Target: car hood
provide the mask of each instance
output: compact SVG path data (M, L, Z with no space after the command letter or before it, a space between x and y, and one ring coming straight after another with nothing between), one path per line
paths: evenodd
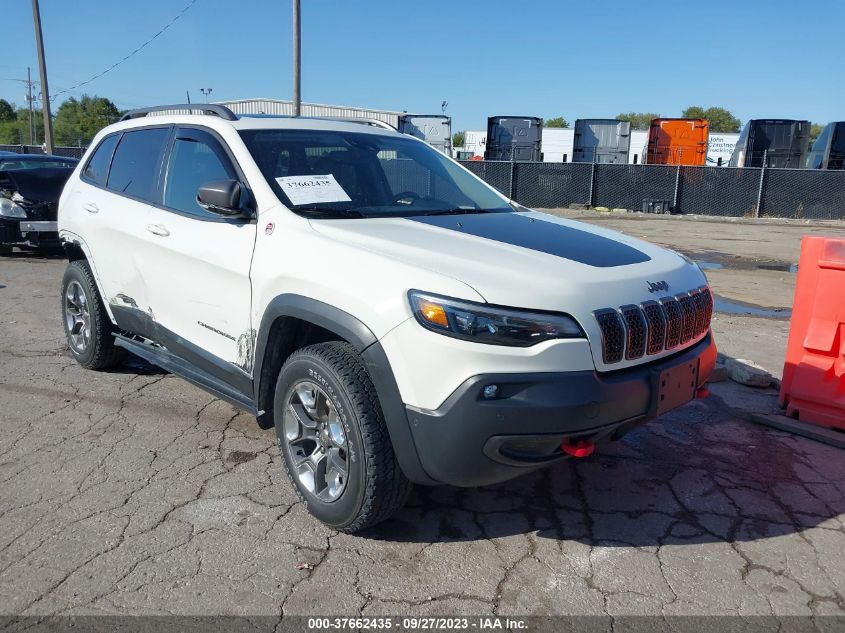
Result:
M312 226L320 233L352 245L460 280L473 288L491 304L571 312L574 305L581 312L639 302L688 290L705 284L706 280L697 266L674 252L617 232L536 212L525 212L345 220L312 220ZM438 289L420 288L434 293Z
M57 202L65 184L74 170L73 168L32 168L0 171L0 188L9 188L15 190L25 199L34 202Z

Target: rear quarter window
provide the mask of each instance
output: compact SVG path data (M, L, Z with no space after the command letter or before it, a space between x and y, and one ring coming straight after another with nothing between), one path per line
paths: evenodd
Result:
M112 135L105 138L98 146L89 160L83 173L85 178L97 184L105 186L108 174L108 170L119 136L117 135Z
M118 193L156 203L155 197L161 157L170 132L169 128L152 128L125 132L122 136L113 157L107 180L107 188Z

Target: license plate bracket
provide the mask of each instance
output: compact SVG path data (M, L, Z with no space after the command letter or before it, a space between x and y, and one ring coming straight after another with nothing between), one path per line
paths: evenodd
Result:
M654 400L652 409L655 416L660 416L694 399L698 384L699 366L699 358L654 373Z

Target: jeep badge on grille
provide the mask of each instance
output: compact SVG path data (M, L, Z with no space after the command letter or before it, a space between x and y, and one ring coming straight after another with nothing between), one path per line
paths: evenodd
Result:
M666 281L663 280L655 282L651 282L647 281L647 287L649 292L653 293L661 291L668 291L669 285Z

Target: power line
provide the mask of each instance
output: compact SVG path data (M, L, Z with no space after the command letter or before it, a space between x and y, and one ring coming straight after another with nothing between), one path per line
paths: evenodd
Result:
M90 83L111 71L138 53L166 31L188 11L198 0L191 0L180 12L155 34L127 55L112 65L101 72L84 81L74 85L69 88L57 92L52 96L51 100L55 99L58 95L72 91L80 87Z

